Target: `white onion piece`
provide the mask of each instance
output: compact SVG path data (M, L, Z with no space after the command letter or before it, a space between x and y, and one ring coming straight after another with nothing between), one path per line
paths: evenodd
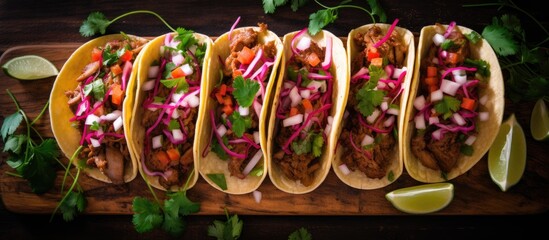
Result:
M94 122L100 123L100 118L97 116L93 114L91 114L87 116L85 123L85 125L93 125Z
M154 89L155 82L154 78L153 80L149 80L145 82L144 83L142 89L144 91L149 91Z
M252 193L255 201L256 203L260 203L262 198L262 193L260 191L256 190L255 189Z
M184 61L185 60L182 54L180 53L178 53L172 56L172 62L176 65L174 66L178 66L181 65Z
M307 37L302 37L298 42L296 45L296 48L302 51L309 48L311 43L311 39Z
M227 129L224 125L220 124L220 126L218 126L217 130L216 130L219 136L220 134L220 137L223 137L227 131Z
M326 135L330 135L331 129L332 129L332 125L331 124L327 124L324 130L324 132Z
M438 129L432 132L432 138L438 140L440 140L442 137L442 129Z
M194 108L200 105L200 101L199 97L193 94L186 96L185 100L187 102L189 107Z
M328 116L327 119L328 124L330 124L330 126L333 122L333 117L332 116Z
M414 120L416 129L425 129L426 127L425 119L424 118L422 114L419 115L414 118Z
M366 118L369 123L373 123L377 118L380 114L380 111L377 109L375 109L372 113L371 115Z
M384 101L380 104L380 107L382 111L386 111L389 107L388 102Z
M242 172L244 175L248 175L250 172L257 164L262 157L263 156L262 151L263 150L258 150L250 160Z
M172 132L173 137L175 141L183 141L184 139L184 135L182 131L180 130L182 129L173 129Z
M180 117L179 111L178 110L175 104L175 102L174 104L173 102L168 105L172 107L171 109L167 109L167 111L172 111L171 116L172 119L176 119Z
M101 144L97 139L91 138L90 137L90 141L93 147L98 148L102 145Z
M155 149L162 147L162 135L158 135L152 138L152 148Z
M180 99L183 95L183 93L173 93L171 99L172 103L178 103Z
M394 89L396 87L394 83L393 82L389 82L388 85L390 88Z
M286 127L291 126L302 123L303 121L303 114L296 114L296 115L289 117L283 120L283 126Z
M122 112L119 110L114 110L114 111L110 113L100 117L103 120L109 121L113 121L117 119L117 118L121 116Z
M458 113L454 113L452 116L455 122L460 126L462 126L466 124L466 122L464 118Z
M479 116L478 114L480 121L487 121L489 118L489 112L479 112Z
M255 111L257 116L259 117L261 113L262 107L260 103L256 100L254 100L253 105L254 111Z
M309 89L305 89L305 90L300 91L300 96L305 99L309 99L310 95L310 93L311 93Z
M461 76L466 75L466 71L463 69L456 69L452 71L452 74L455 76Z
M301 101L302 99L298 91L297 87L293 87L290 92L289 95L289 96L291 100L291 106L294 107L298 105Z
M437 33L433 36L432 40L433 42L436 46L440 46L440 44L441 44L445 41L445 37L442 35L438 33Z
M482 105L486 105L487 101L488 101L488 97L487 95L483 95L479 100L479 101Z
M401 68L395 68L392 76L393 79L398 79L399 77L402 73L402 72L407 71L407 68L405 67Z
M238 111L241 116L248 116L249 114L249 107L246 107L238 106Z
M466 139L464 143L467 145L472 146L472 145L475 141L478 138L474 135L469 136L467 139Z
M395 117L396 116L393 116L389 117L386 121L385 119L384 125L385 127L389 127L390 126L394 123Z
M455 82L461 85L465 84L467 81L467 76L465 75L454 75L454 78Z
M378 81L378 83L376 87L378 88L376 89L382 89L386 87L388 85L384 82L380 81Z
M253 134L254 142L256 143L260 143L260 140L259 131L254 131Z
M284 90L286 89L290 89L294 86L296 85L294 83L289 81L285 81L283 84L283 88Z
M122 116L119 116L113 123L114 131L118 131L123 125L123 121Z
M312 88L314 89L310 91L313 93L318 92L318 91L322 92L322 93L326 91L327 88L326 81L318 81L312 80L307 86L307 88Z
M396 108L390 108L385 112L388 114L394 115L398 116L399 114L399 112L400 110Z
M193 73L193 69L192 68L189 64L186 64L180 67L184 73L185 75L186 76L191 75Z
M414 107L418 110L422 110L425 106L425 102L426 102L425 98L422 94L421 96L417 97L414 101L413 103Z
M341 171L344 175L348 175L351 171L349 169L346 164L342 164L338 166Z
M149 69L148 74L148 78L151 79L156 78L158 76L159 66L157 65L153 65L155 66L150 66Z
M440 89L445 93L449 95L454 96L461 85L455 82L449 80L443 79L441 84L441 88Z
M87 102L82 104L81 103L78 107L78 109L76 115L77 116L81 116L87 109L89 105L89 103Z
M442 90L440 89L437 90L432 92L431 92L430 96L431 98L431 102L434 102L439 101L443 99L443 95L444 95Z
M439 123L439 118L437 116L433 116L429 118L429 124L431 125L437 123Z
M367 134L366 134L362 140L361 142L361 146L364 146L369 145L373 143L374 143L375 139L371 136Z

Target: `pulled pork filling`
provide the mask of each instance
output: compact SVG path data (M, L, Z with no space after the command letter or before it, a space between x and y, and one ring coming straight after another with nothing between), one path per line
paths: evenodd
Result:
M305 187L313 184L315 171L321 167L320 158L326 146L326 137L330 130L326 130L332 101L332 92L333 78L329 70L331 62L326 66L321 66L320 62L324 62L325 54L327 48L318 46L316 42L302 39L310 36L305 36L301 38L293 37L298 41L310 42L309 46L295 51L288 61L286 67L287 71L279 98L280 103L276 112L277 123L275 140L275 152L273 156L273 160L289 180L300 181Z
M144 40L129 37L123 40L114 40L109 42L104 46L94 48L91 54L92 61L82 70L82 74L76 79L79 83L76 89L65 92L71 109L75 115L71 120L79 129L82 133L80 144L85 148L79 153L79 158L87 159L87 165L97 168L115 184L124 184L124 168L131 160L124 133L124 128L122 122L122 105L126 94L125 90L135 58L145 44Z
M381 40L386 34L377 26L373 26L365 32L356 34L353 39L354 43L357 47L358 53L351 63L353 76L351 82L343 128L340 137L340 145L345 153L341 155L341 161L352 171L360 170L369 178L382 178L386 176L396 150L397 116L388 109L394 108L398 114L401 85L404 75L394 77L392 73L380 70L390 65L390 69L402 69L407 49L403 43L400 34L396 31L392 31L388 39L377 47L373 46ZM380 77L374 79L372 72L381 71ZM364 105L369 105L372 110L364 109ZM372 97L377 95L377 100ZM381 107L384 103L387 107Z
M474 118L478 115L477 109L479 97L478 88L483 84L479 78L486 75L476 70L481 67L486 69L487 63L481 60L470 60L469 37L461 33L454 23L447 28L437 23L437 34L433 39L437 38L442 39L437 43L433 42L422 60L420 68L421 80L416 99L414 103L416 111L413 123L416 127L410 143L412 153L425 167L447 173L456 167L460 154L472 154L472 143L466 143L468 138L476 135L475 122Z
M254 169L262 168L263 164L258 160L263 158L259 138L259 119L263 106L267 81L270 75L277 51L274 41L262 42L259 35L268 31L268 24L258 23L259 31L252 28L246 28L233 30L230 35L230 52L226 59L219 59L223 64L223 77L219 85L215 87L210 96L216 100L218 105L215 111L210 113L213 129L216 138L211 141L211 150L216 153L218 157L224 160L228 160L228 170L232 176L243 179ZM258 161L251 161L253 159Z

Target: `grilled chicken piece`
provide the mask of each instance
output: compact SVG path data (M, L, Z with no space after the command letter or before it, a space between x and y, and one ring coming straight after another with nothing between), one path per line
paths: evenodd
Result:
M84 80L92 75L99 70L100 66L100 61L95 61L85 66L85 67L82 74L78 77L77 77L76 81L79 82L84 81Z

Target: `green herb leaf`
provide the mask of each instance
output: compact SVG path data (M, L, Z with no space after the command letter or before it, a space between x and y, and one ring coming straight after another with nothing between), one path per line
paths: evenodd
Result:
M223 190L227 190L227 185L226 180L224 174L220 173L221 174L207 174L207 177Z
M312 151L313 155L315 158L321 156L322 154L322 148L324 145L324 139L321 134L315 134L312 145Z
M498 55L504 56L513 55L518 52L519 46L513 38L512 34L505 27L497 25L489 25L484 28L482 34L483 38L487 40Z
M218 142L217 140L212 140L212 151L217 154L218 157L223 160L227 160L229 159L229 155L227 153ZM228 139L225 135L224 137L223 135L222 140L225 146L229 147L228 144Z
M230 218L226 209L225 210L227 216L227 220L226 222L215 220L212 225L208 226L208 236L214 237L218 240L235 240L240 237L243 226L243 221L239 219L237 214L232 215Z
M97 12L93 12L89 14L88 18L84 21L83 22L79 30L80 34L85 37L90 37L96 34L97 33L105 34L107 26L110 24L109 20L107 19L103 13Z
M93 93L94 99L96 99L98 101L102 101L106 93L105 91L105 87L103 81L100 79L98 79L85 86L84 89L85 96L87 96L91 93Z
M78 214L83 212L87 203L85 202L87 202L83 194L84 193L71 191L66 194L68 195L65 201L60 205L60 209L62 213L64 221L72 221Z
M328 9L323 9L311 14L309 17L310 22L309 20L308 30L311 35L315 35L319 32L327 25L334 22L338 17L338 13L336 9L332 9L330 8Z
M306 228L301 227L301 228L295 231L290 234L288 240L312 240L312 236L308 231Z
M100 129L100 126L98 122L96 121L94 121L90 127L90 129L96 131Z
M472 156L472 155L474 151L473 147L471 145L463 144L462 143L460 150L461 153L467 156Z
M489 77L491 73L490 71L490 67L489 63L484 60L481 59L475 60L467 58L464 62L464 65L469 66L471 66L477 68L477 73L485 77Z
M168 88L171 89L177 86L176 92L180 93L181 92L185 93L188 92L189 86L188 82L186 81L185 77L179 77L181 78L170 79L160 80L161 83Z
M10 151L13 153L17 154L21 154L22 152L22 145L28 140L26 136L24 135L11 135L5 143L3 151L6 152Z
M106 49L104 50L102 55L103 61L103 65L106 66L110 66L115 63L118 62L120 54L116 51L112 52L110 45L107 45ZM122 48L121 50L123 50Z
M452 114L460 109L460 106L461 102L457 99L453 97L445 95L442 100L436 103L434 107L437 113L442 114L444 119L448 119Z
M243 116L242 117L238 111L233 111L233 112L229 117L229 119L231 123L233 132L234 132L237 137L242 137L245 132L251 127L252 123L251 117L247 116L247 117Z
M5 141L8 135L10 135L14 133L22 122L23 118L22 114L19 111L12 114L5 118L1 128L2 139Z
M368 3L372 11L371 12L371 16L378 16L380 22L385 22L387 21L387 17L385 12L382 7L379 3L378 0L367 0Z
M152 202L147 199L140 197L135 197L133 200L132 206L134 214L133 213L132 221L137 232L142 233L150 231L162 225L163 219L163 215L160 206L156 203Z
M23 177L29 181L32 191L38 194L41 194L46 192L53 187L55 180L56 174L54 165L59 154L55 140L51 139L46 139L38 146L30 149L30 157L24 161L22 165L17 168L17 170Z
M233 85L234 90L233 91L233 95L241 107L247 107L251 106L256 95L260 88L259 82L249 79L245 79L241 76L237 76L234 80Z

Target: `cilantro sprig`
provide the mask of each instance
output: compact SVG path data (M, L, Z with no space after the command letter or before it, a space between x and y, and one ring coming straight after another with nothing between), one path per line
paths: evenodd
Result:
M312 236L311 233L309 233L307 229L303 227L302 227L297 230L291 233L288 238L290 240L312 240Z
M369 81L364 84L358 92L356 97L358 101L356 108L363 116L370 116L374 111L377 106L381 105L382 101L386 94L386 92L381 90L377 90L375 89L381 76L383 72L382 68L371 65L369 66L370 77Z
M8 88L6 91L15 104L17 111L5 118L1 128L2 139L5 143L3 152L7 152L9 156L6 162L12 168L16 170L16 173L6 172L9 175L21 177L27 180L33 192L38 194L42 194L48 191L53 187L56 176L56 162L58 162L59 151L55 139L44 139L37 130L34 125L43 115L50 102L47 102L37 117L31 122L13 94ZM24 133L18 133L17 130L22 124L24 120Z
M500 0L496 2L464 5L462 7L484 7L495 6L499 9L506 7L513 9L530 18L539 28L542 38L538 43L528 39L525 31L522 27L520 19L516 16L511 14L504 14L499 17L494 17L491 24L486 26L482 32L483 38L487 40L495 51L499 61L501 68L506 74L504 79L506 84L505 93L513 102L526 101L530 101L542 98L549 102L549 65L549 51L547 51L547 44L549 41L549 32L544 25L528 12L523 9L510 0Z
M134 214L133 213L132 222L137 232L142 233L148 232L154 229L159 228L174 236L180 236L186 229L186 224L183 217L199 212L200 208L200 204L192 201L186 196L187 187L189 182L192 178L192 174L196 174L193 170L182 190L175 192L168 191L166 195L167 197L162 204L156 195L152 187L143 174L141 173L142 178L144 179L155 201L150 201L149 199L137 196L133 199L132 206Z
M136 10L138 11L133 11L125 13L111 20L108 19L103 13L99 12L93 12L89 14L88 19L84 20L79 30L80 34L85 37L90 37L97 34L105 34L108 26L120 19L129 15L142 13L154 15L164 23L170 30L175 32L176 30L169 25L161 16L154 12L146 10Z
M316 4L323 8L309 15L309 23L308 30L311 35L314 35L320 31L329 24L334 22L339 16L339 10L343 8L353 8L361 10L368 13L373 23L376 23L375 15L378 17L380 22L386 22L387 19L386 14L377 0L367 0L371 10L369 10L361 6L349 4L353 0L345 0L336 6L331 7L323 4L316 0L314 0ZM291 2L291 9L295 12L301 7L305 5L309 0L263 0L262 2L265 13L274 13L277 7L285 5L289 2Z
M225 222L219 220L215 220L212 225L208 226L208 236L214 237L218 240L235 240L239 238L241 234L243 226L243 221L239 219L237 214L230 216L227 209L225 207L225 212L227 219Z

